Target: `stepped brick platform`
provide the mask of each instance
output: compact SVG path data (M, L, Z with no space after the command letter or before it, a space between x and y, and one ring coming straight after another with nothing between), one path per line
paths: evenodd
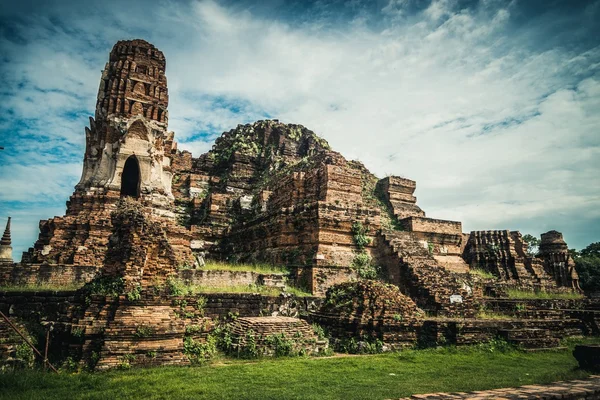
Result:
M593 399L600 399L600 376L594 375L589 378L584 380L561 381L546 385L529 385L512 388L505 388L482 391L466 392L442 393L418 394L400 400L419 399L425 400L466 399L508 399L512 400L523 399L539 399L556 400L561 399L570 400Z
M254 338L256 347L261 354L266 355L272 354L275 350L270 342L271 338L276 337L293 342L297 352L302 349L306 354L317 353L327 347L327 341L319 341L311 326L304 320L296 318L276 316L278 317L252 317L238 318L233 325L232 331L233 349L240 348L247 344L249 339L248 334Z

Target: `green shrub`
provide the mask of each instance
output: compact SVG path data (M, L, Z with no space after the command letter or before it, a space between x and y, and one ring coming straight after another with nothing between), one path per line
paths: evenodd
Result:
M127 354L118 358L119 362L117 365L118 370L119 369L126 370L131 368L131 364L135 361L136 357L132 354Z
M113 277L105 276L96 278L86 284L82 289L82 293L84 296L86 304L90 304L92 295L101 295L113 297L117 297L123 293L125 283L123 277Z
M260 355L257 346L257 341L253 330L250 330L246 333L244 342L239 344L237 353L238 357L245 358L256 358Z
M32 365L35 359L35 357L33 349L26 343L20 343L16 348L15 354L15 358L16 358L23 361L26 365Z
M155 331L154 327L146 325L141 325L137 326L135 331L133 335L137 338L145 338L154 335Z
M379 272L379 267L372 265L372 259L370 255L364 251L356 254L352 262L351 266L356 272L359 277L363 279L377 279Z
M214 335L208 335L204 343L197 341L190 337L186 337L184 340L184 353L188 358L192 364L200 364L204 363L212 358L216 354L217 350L217 346L218 340Z
M189 290L185 283L180 280L176 279L172 277L169 277L166 282L167 291L169 295L174 296L183 296L188 294Z
M362 223L357 221L353 223L351 230L353 235L353 240L355 244L359 250L363 250L365 246L371 244L371 239L366 236L367 230Z
M126 296L129 301L133 302L141 299L141 295L142 289L140 285L136 285L131 291L126 293Z
M313 323L312 326L313 331L317 336L319 340L324 340L327 336L325 332L324 328L319 325L315 323Z

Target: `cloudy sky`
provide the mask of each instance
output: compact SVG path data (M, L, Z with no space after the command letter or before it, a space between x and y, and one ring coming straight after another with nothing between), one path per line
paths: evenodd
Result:
M170 127L181 147L197 156L209 149L216 135L239 124L267 118L305 125L329 141L332 147L351 159L358 159L378 175L394 174L416 180L418 203L430 217L463 221L463 230L509 229L537 235L551 229L561 230L570 246L579 249L600 239L600 1L500 0L462 1L458 0L238 1L84 1L22 0L0 4L0 145L6 148L0 152L0 224L12 215L15 258L36 240L39 220L64 214L65 204L80 176L84 149L84 127L94 110L100 76L112 45L119 39L144 38L165 52L170 96Z

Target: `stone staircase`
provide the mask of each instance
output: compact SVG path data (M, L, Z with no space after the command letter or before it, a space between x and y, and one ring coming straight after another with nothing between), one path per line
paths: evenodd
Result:
M24 341L4 320L0 319L0 372L29 367L33 365L33 360L24 360L17 357L17 350L18 346L24 345ZM13 321L22 332L27 332L20 325L13 320Z
M399 269L398 286L416 302L418 306L427 311L438 315L470 317L476 315L475 297L471 288L459 275L443 268L422 244L414 238L410 232L396 231L381 231L377 237L379 247L387 247L387 254L391 253L391 258Z

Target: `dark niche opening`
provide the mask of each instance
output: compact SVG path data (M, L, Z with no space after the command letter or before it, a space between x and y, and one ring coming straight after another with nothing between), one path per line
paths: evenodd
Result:
M138 198L140 193L140 173L139 162L135 156L130 156L126 161L123 169L121 183L121 193L120 193L122 197L127 196L131 197Z

